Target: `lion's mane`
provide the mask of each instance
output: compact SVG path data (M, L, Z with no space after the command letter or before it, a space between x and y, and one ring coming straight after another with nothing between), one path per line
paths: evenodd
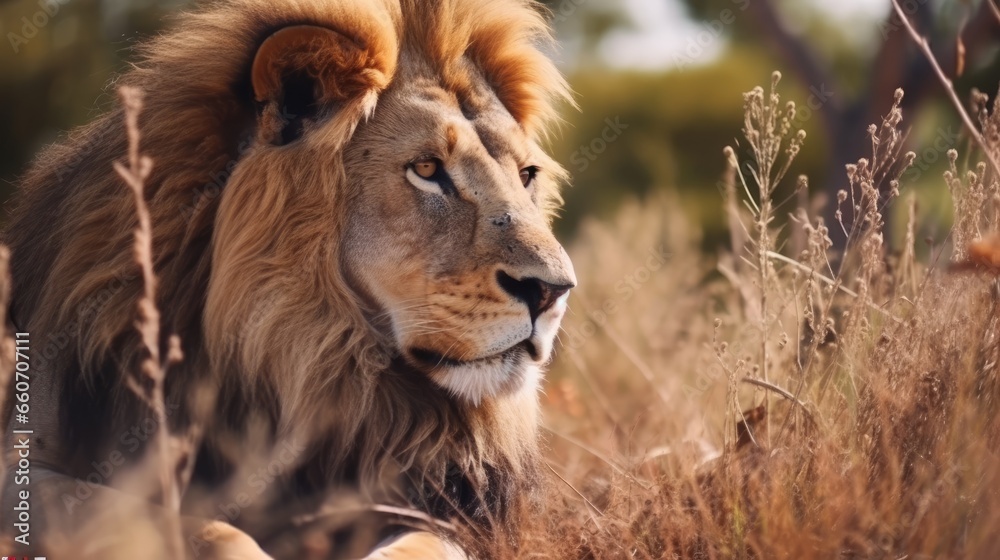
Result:
M568 97L564 80L537 47L550 33L536 5L527 0L229 0L180 16L170 32L141 46L136 64L114 84L138 87L144 98L141 150L155 162L145 189L154 230L154 258L163 336L179 335L186 359L169 372L167 391L175 431L196 421L206 424L206 435L194 474L206 485L223 481L236 469L224 443L246 435L247 426L263 418L272 442L309 426L307 450L294 477L295 492L352 484L378 499L386 477L411 481L401 497L434 513L507 522L535 477L535 398L468 407L452 399L386 353L338 271L329 271L322 286L283 286L282 272L310 265L318 250L337 251L319 242L336 240L345 217L290 215L282 210L289 194L282 185L318 181L341 186L329 196L351 197L336 166L341 153L325 153L327 169L319 170L313 153L273 162L254 146L258 115L250 85L250 66L258 46L273 32L288 25L309 24L330 28L350 37L364 50L352 79L371 92L334 114L333 145L348 146L355 126L373 109L378 93L406 70L396 67L403 50L420 53L449 89L460 90L466 81L485 78L512 115L531 135L543 135L554 117L553 102ZM112 168L127 152L122 108L117 106L41 154L21 182L22 194L3 239L12 248L13 320L37 338L36 376L48 378L58 399L59 469L81 478L117 444L117 435L149 414L123 381L137 370L140 346L134 325L142 285L131 250L136 217L130 193ZM249 276L214 267L220 252L248 252L261 243L281 244ZM256 205L252 219L233 224L221 199L236 196ZM282 286L273 301L250 301L245 296L263 282ZM214 246L220 224L239 228L227 246ZM299 220L314 220L312 228L301 228Z

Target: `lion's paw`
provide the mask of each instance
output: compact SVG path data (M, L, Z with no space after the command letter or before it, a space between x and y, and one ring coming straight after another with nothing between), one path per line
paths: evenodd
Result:
M367 556L364 560L411 560L415 559L426 560L471 560L469 556L455 545L429 532L418 531L405 534L381 546Z
M212 521L207 523L194 535L192 542L197 544L194 556L200 560L273 560L248 534L227 523L219 521Z

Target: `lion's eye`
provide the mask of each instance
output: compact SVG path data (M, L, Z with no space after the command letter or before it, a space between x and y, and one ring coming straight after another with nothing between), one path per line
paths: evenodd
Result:
M422 191L437 194L454 194L454 188L448 175L444 170L443 163L440 159L428 157L411 162L407 167L406 177L411 184Z
M429 179L434 176L438 168L438 161L434 159L428 159L415 162L413 166L414 171L422 178Z
M525 168L520 171L519 176L523 186L527 188L531 185L537 175L539 169L535 166L530 166Z

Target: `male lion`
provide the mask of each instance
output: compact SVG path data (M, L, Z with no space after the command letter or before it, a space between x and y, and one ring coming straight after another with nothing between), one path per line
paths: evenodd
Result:
M193 476L185 511L194 517L219 520L209 526L215 558L262 558L254 540L275 556L305 557L280 536L317 526L331 536L320 556L372 554L373 558L443 556L456 551L453 538L404 528L417 517L453 522L483 542L491 535L510 545L537 478L537 389L575 278L571 263L549 228L564 172L537 145L554 117L554 105L568 98L566 83L537 46L551 37L533 0L228 0L178 18L173 31L146 44L135 66L116 81L143 91L141 151L155 162L145 188L151 219L163 348L172 333L181 339L184 360L168 372L165 400L173 433L203 428L194 464L177 466ZM129 387L144 357L134 323L143 285L132 251L136 214L131 194L112 168L128 152L120 105L41 154L23 179L21 199L4 237L12 252L13 324L32 338L32 461L37 541L42 507L49 534L70 535L100 511L88 491L119 497L151 435L150 412ZM317 511L330 495L347 490L367 505L365 531L327 522L329 506L310 523L290 523L293 516ZM269 476L254 478L250 449L274 450ZM207 508L194 506L194 495L223 487L228 493ZM189 534L189 555L208 557L201 535Z

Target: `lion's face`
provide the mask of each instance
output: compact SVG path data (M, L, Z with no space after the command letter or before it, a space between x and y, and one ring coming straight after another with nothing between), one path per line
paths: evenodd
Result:
M571 262L551 231L543 208L557 167L527 136L489 89L482 87L463 103L431 80L415 80L393 86L381 96L373 116L359 127L344 155L347 180L355 194L348 202L346 230L341 252L345 276L378 312L371 321L387 333L404 359L443 387L470 401L511 392L534 380L540 365L549 359L570 290L577 283Z
M297 407L301 396L345 374L385 367L385 357L407 362L397 373L425 376L467 402L534 389L540 365L549 359L570 289L577 283L571 263L549 228L548 214L558 198L556 185L563 170L535 144L553 96L565 90L558 73L530 41L534 33L544 33L544 22L533 12L524 12L508 25L504 10L492 25L448 39L453 30L413 28L405 47L396 43L395 30L371 31L365 41L321 26L292 25L275 32L259 45L250 74L257 110L256 138L228 181L214 221L212 270L204 320L208 347L219 367L236 367L247 376L270 375L280 386L287 407ZM355 23L361 27L390 22L365 16ZM266 345L282 349L277 353L260 350Z

